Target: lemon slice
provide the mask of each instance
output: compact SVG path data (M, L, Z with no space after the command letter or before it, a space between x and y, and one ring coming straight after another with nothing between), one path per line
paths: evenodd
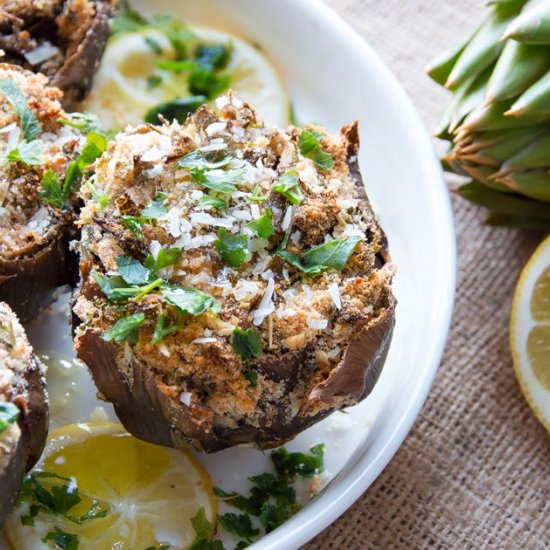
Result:
M517 285L513 302L510 333L514 367L522 390L529 404L542 424L550 431L550 238L547 238L537 249L523 270Z
M124 128L127 124L142 124L145 113L152 107L175 98L191 96L187 83L188 74L161 70L155 67L157 62L172 58L174 54L172 45L163 33L153 28L149 28L142 31L120 34L109 41L99 69L95 77L92 91L82 108L97 114L105 128ZM279 75L268 59L256 48L243 40L220 31L197 27L192 30L199 39L208 43L232 43L233 49L231 60L224 72L231 74L231 86L237 97L253 105L262 119L270 124L284 127L288 124L289 102L284 85ZM148 79L154 74L162 76L162 84L152 87Z
M58 429L51 434L44 455L36 469L69 479L75 483L82 501L69 510L72 517L80 518L89 511L95 499L98 503L98 511L108 510L104 516L83 521L80 525L62 517L41 511L34 519L34 525L23 525L22 521L29 512L29 503L25 501L16 509L6 526L7 539L15 550L23 550L55 548L55 543L42 541L50 533L66 533L78 536L79 548L88 550L143 550L150 547L169 546L171 550L188 548L195 538L191 520L201 508L212 525L216 516L216 505L208 475L192 457L184 453L143 442L129 435L117 424L97 423L93 424L78 424ZM46 487L68 483L58 478L40 478Z

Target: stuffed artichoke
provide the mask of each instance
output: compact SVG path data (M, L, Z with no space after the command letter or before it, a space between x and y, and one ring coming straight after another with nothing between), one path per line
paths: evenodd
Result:
M0 529L16 501L25 472L34 466L41 454L45 443L48 429L48 401L45 387L44 368L34 355L23 329L14 314L6 304L0 303L0 489Z
M3 61L20 66L37 73L39 72L48 76L52 84L64 92L63 103L66 108L72 108L76 102L83 100L90 90L94 73L98 66L109 35L109 20L116 2L107 0L45 0L38 2L31 0L7 0L0 4L0 48L4 53Z
M0 163L0 300L8 302L24 323L30 320L49 304L57 287L74 281L76 259L69 249L69 241L75 236L74 221L75 192L85 167L101 153L105 145L105 139L92 131L85 142L82 133L62 122L70 122L70 118L61 107L62 92L55 88L47 86L47 78L11 65L0 64L0 145L2 152Z
M262 448L278 446L333 411L357 403L370 393L381 371L392 335L395 302L391 289L392 271L385 237L369 205L357 165L358 131L356 122L336 137L317 127L280 129L264 127L251 107L230 95L218 100L218 113L202 107L182 126L177 122L135 127L119 134L96 164L94 177L88 182L83 195L80 285L75 297L76 347L78 355L89 367L101 394L112 403L125 427L136 436L160 444L212 452L238 444L255 444Z

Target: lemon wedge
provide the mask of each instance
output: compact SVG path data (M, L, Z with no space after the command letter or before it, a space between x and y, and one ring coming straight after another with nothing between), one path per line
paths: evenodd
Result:
M523 392L530 406L543 425L550 431L550 238L547 238L535 252L523 270L516 288L512 309L510 332L511 347L516 374Z
M189 91L187 82L188 74L184 71L179 73L158 69L155 65L160 61L172 58L174 54L172 45L163 33L153 28L148 28L141 31L125 33L114 37L109 41L99 69L95 77L92 91L82 107L98 115L103 127L121 129L128 125L142 123L146 111L159 104L180 97L188 97L192 95ZM224 71L231 75L231 88L240 99L248 102L255 107L260 117L269 124L284 127L289 123L289 102L285 87L277 71L260 50L240 38L212 29L193 27L193 32L200 40L209 43L232 43L231 60ZM153 74L160 76L162 83L152 86L150 79Z
M6 524L6 536L14 549L24 550L59 547L53 537L67 535L78 542L78 548L89 550L139 550L166 545L172 550L188 548L196 537L191 521L201 509L212 525L216 516L216 505L208 475L190 455L144 442L128 435L119 424L97 423L93 424L77 424L58 429L51 434L44 454L35 471L48 472L47 477L37 477L42 486L55 493L54 485L73 484L68 498L72 498L76 486L81 501L69 509L70 517L80 519L91 510L96 517L78 523L58 514L52 514L42 510L29 523L29 499L25 498Z

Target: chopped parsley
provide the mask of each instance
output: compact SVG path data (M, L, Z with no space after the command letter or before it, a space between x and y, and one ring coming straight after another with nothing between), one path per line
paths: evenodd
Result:
M243 514L227 513L218 517L222 527L227 531L235 534L251 543L253 538L260 534L260 530L253 527L252 520L248 514Z
M53 541L57 547L63 550L78 550L79 546L79 537L74 534L68 533L59 528L60 527L55 526L53 531L47 533L45 537L41 538L42 542L46 543L49 541Z
M296 169L288 171L280 177L278 183L272 186L273 191L277 192L284 196L290 203L297 205L301 203L304 197L300 188Z
M334 164L334 158L323 150L321 146L321 140L322 136L319 132L307 130L303 130L300 136L299 143L299 149L302 156L311 159L316 165L320 169L324 171L331 169Z
M223 199L207 195L200 198L199 206L204 208L227 209L228 205L227 201Z
M12 150L7 153L6 158L7 162L18 162L30 166L42 165L43 160L44 142L40 139L36 139L30 142L22 142L17 148Z
M231 80L231 76L228 74L223 74L219 75L208 68L198 65L197 65L189 77L189 88L191 93L195 95L203 95L210 99L212 99L219 95L229 87Z
M23 525L34 525L35 518L41 513L61 517L71 522L79 525L87 521L105 517L109 511L108 505L90 497L83 497L90 502L90 507L86 513L80 516L76 516L71 513L72 509L84 500L75 481L55 474L43 471L34 471L26 475L21 492L20 501L26 501L30 504L28 515L22 516L21 521Z
M277 253L291 265L300 271L310 276L316 276L330 269L334 269L338 271L343 270L358 243L362 240L359 236L355 236L342 239L337 239L329 241L319 246L311 248L304 253L301 259L293 253L283 249L278 250Z
M166 197L163 193L159 193L154 201L143 209L142 210L139 216L125 215L122 216L121 221L122 225L127 228L139 238L142 238L142 228L147 223L152 223L161 218L166 214L167 210L166 206L163 204Z
M197 184L217 192L224 194L231 194L237 190L236 186L242 179L244 173L242 169L229 170L225 171L221 170L207 170L203 168L191 168L190 173L191 177Z
M55 207L60 209L64 206L67 197L65 196L59 176L51 169L47 169L44 173L41 180L41 184L39 190L39 196Z
M91 164L106 150L107 144L107 140L104 136L92 131L88 135L85 143L78 157L73 161L69 163L63 184L61 184L60 178L53 170L49 169L43 174L39 191L39 195L53 206L60 209L64 206L70 195L76 182L80 179L87 167Z
M149 24L148 20L138 12L132 8L127 0L120 0L117 14L111 21L111 36L115 36L117 34L133 32L141 29Z
M219 305L214 298L207 294L192 288L186 287L167 287L161 291L163 301L175 307L180 313L198 316L210 309L215 311L219 309Z
M85 184L86 187L92 196L92 197L101 210L103 210L109 205L110 199L110 195L102 193L97 190L90 179Z
M57 123L72 127L85 134L93 131L99 133L102 131L99 119L95 114L88 112L74 112L67 115L69 118L57 118Z
M265 209L265 214L260 217L259 219L253 220L247 223L247 227L253 231L259 238L263 239L267 239L275 234L272 222L272 211L269 207Z
M219 498L242 512L241 514L229 513L219 516L220 525L226 530L237 535L243 539L239 544L238 548L244 548L249 544L260 534L257 526L262 526L267 534L281 525L302 508L296 501L296 492L293 485L297 476L304 478L310 478L322 472L324 468L324 445L320 444L310 449L310 454L297 452L291 454L283 447L271 452L271 458L276 473L266 472L248 479L253 483L248 497L234 492L227 492L217 487L213 490Z
M131 343L136 343L138 338L139 328L145 323L145 315L142 313L138 313L120 319L114 324L112 328L107 331L101 336L103 340L110 342L114 341L118 345L122 344L123 342L128 341Z
M229 266L235 268L239 268L243 265L249 253L248 246L248 239L246 235L232 235L222 228L218 234L218 239L214 243L215 248L224 263Z
M149 283L153 274L151 270L147 268L135 259L122 256L119 256L116 260L118 271L120 275L128 285L144 285Z
M148 110L144 117L145 122L157 125L161 124L159 116L163 117L169 121L176 120L181 123L185 122L188 116L196 111L202 105L207 101L207 97L203 95L190 96L192 97L179 98L159 104Z
M12 106L19 118L25 141L30 142L37 138L42 131L40 124L34 112L29 106L27 98L21 89L14 80L7 78L0 78L0 90Z
M190 169L195 168L204 170L206 169L211 170L221 168L230 164L231 159L225 157L223 151L212 151L208 152L197 149L183 156L176 164L177 167Z
M167 249L160 249L155 259L152 255L147 256L144 262L145 267L156 272L167 267L178 264L180 262L182 255L182 249L177 247Z
M200 44L197 48L195 54L195 61L197 64L212 70L218 70L225 69L230 61L233 48L232 42L229 42L225 44Z
M164 52L162 48L156 40L149 36L145 36L144 40L147 45L149 46L152 51L158 55L160 55Z
M211 538L214 532L214 527L207 518L204 508L200 507L196 515L191 520L192 527L195 532L195 539L189 548L189 550L224 550L222 542L218 540L211 541Z
M176 72L191 70L195 67L195 62L188 60L171 60L161 60L156 63L156 67L161 68L159 69Z
M247 364L252 358L256 358L262 355L263 351L262 336L258 330L252 328L244 330L237 327L234 330L231 337L231 343L234 350L243 360Z
M248 195L248 199L253 202L264 202L268 200L268 197L260 195L260 186L256 185L252 193Z
M0 402L0 434L2 434L8 427L16 422L20 413L19 408L15 405L11 403L7 402Z
M152 90L158 87L162 84L163 81L161 76L157 75L151 75L147 77L146 81L146 85L148 90Z
M152 343L157 344L161 341L167 336L179 330L183 327L183 324L178 324L167 326L167 314L162 314L158 316L157 321L155 325L154 332L152 338Z

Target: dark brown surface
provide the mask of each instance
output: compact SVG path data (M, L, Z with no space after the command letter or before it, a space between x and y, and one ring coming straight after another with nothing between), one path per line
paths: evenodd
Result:
M513 291L520 271L540 238L539 234L482 226L482 212L458 198L453 198L458 236L459 274L456 306L451 332L441 367L427 402L411 433L395 457L371 488L336 522L306 546L307 550L377 548L391 549L430 548L548 548L550 544L550 439L528 408L514 376L508 344L508 324ZM428 128L433 128L447 101L446 93L424 76L423 69L434 54L458 41L477 24L485 9L482 0L407 0L326 0L359 30L399 77L423 116Z
M74 283L77 266L76 256L69 249L69 241L74 238L76 233L71 227L60 225L57 235L48 246L27 257L5 260L0 257L0 300L9 304L23 323L29 322L51 303L57 288L61 285Z

